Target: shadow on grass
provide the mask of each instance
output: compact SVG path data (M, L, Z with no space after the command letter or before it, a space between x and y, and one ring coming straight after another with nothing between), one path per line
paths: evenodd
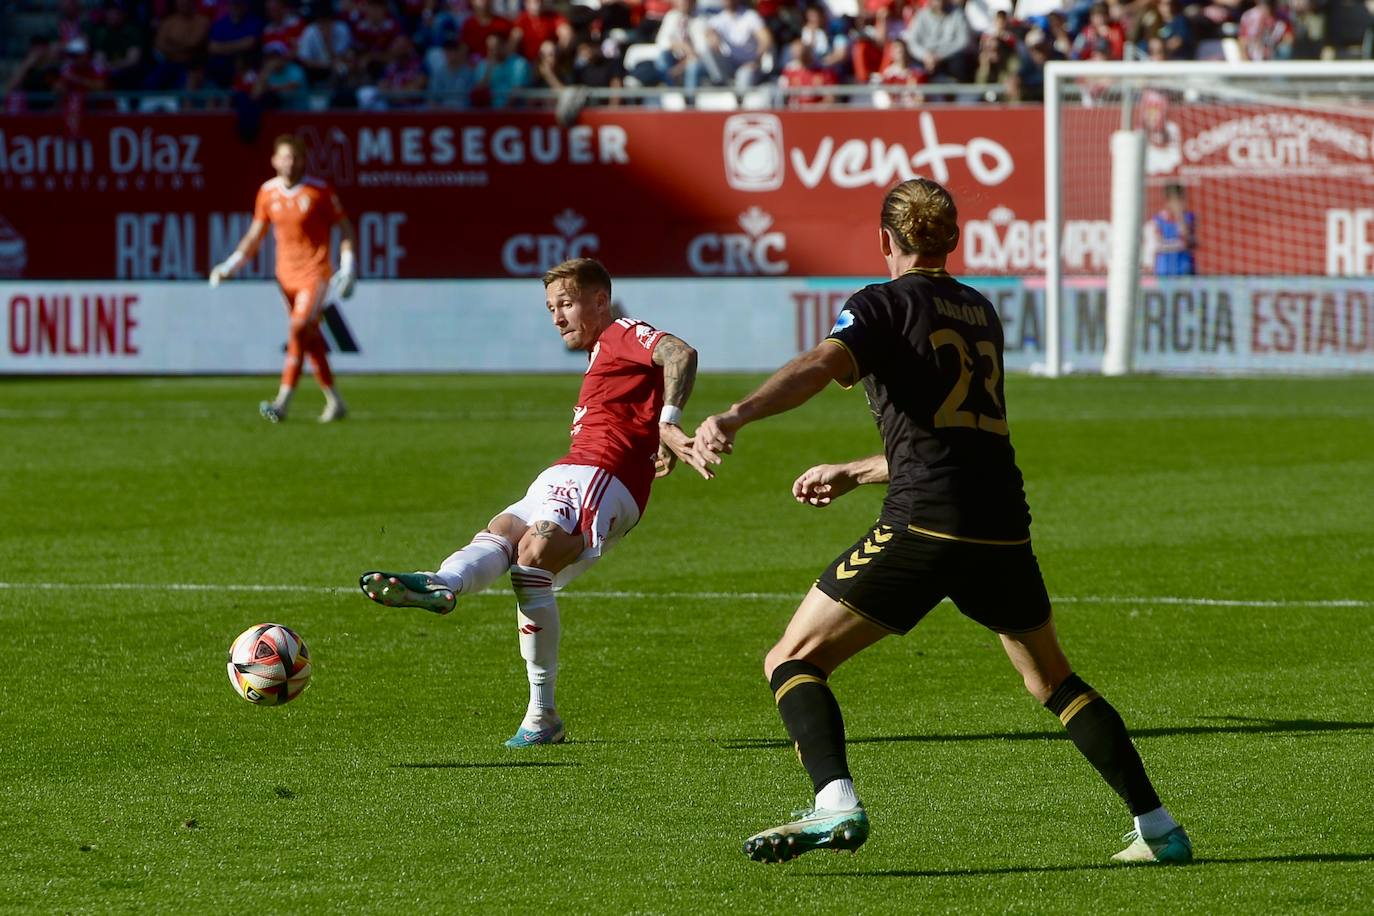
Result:
M563 767L577 767L579 763L567 761L547 761L513 760L511 761L465 762L407 762L391 764L391 768L426 769L469 769L492 768Z
M1132 737L1139 738L1218 734L1304 734L1330 732L1374 730L1374 722L1310 720L1287 720L1234 716L1201 717L1218 724L1140 728L1130 729ZM1064 730L1048 731L961 734L893 735L847 738L847 743L856 744L898 742L936 742L1067 740L1067 734ZM722 748L736 750L771 748L791 748L792 742L782 739L735 739L720 742Z
M968 877L1109 870L1118 871L1138 870L1139 866L1131 868L1107 863L1092 863L1076 865L1015 866L991 868L863 871L838 871L794 873L794 878L913 878ZM1374 863L1374 853L1312 853L1274 856L1199 859L1186 866L1171 866L1171 868L1257 864L1351 863Z

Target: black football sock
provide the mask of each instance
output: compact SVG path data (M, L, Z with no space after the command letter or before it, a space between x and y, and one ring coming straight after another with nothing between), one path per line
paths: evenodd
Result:
M841 711L827 683L824 671L805 661L791 660L780 664L774 671L770 682L781 717L817 792L834 780L850 778L844 744L844 727Z
M1120 716L1113 706L1076 675L1071 674L1054 692L1044 706L1060 718L1074 744L1105 780L1125 801L1132 815L1140 815L1160 807L1161 803L1146 773L1140 757Z

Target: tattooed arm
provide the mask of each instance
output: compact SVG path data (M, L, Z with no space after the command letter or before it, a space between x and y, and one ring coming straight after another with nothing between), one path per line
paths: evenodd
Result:
M694 386L698 360L697 351L678 337L665 333L656 344L652 354L653 364L663 367L665 407L684 408ZM656 465L658 478L670 473L679 457L686 457L692 451L692 441L678 423L660 423L660 447Z

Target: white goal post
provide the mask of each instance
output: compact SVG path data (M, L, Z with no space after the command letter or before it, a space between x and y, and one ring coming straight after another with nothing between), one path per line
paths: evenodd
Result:
M1374 62L1053 62L1045 67L1044 100L1045 220L1044 360L1036 369L1051 377L1071 372L1163 371L1236 373L1374 371L1374 116Z

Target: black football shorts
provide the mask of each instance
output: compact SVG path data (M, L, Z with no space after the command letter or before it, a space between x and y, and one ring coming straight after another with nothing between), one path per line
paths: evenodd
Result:
M898 526L879 523L827 568L816 584L820 591L864 618L895 633L906 633L947 596L963 614L995 632L1013 634L1037 630L1050 619L1051 607L1046 588L1030 544L991 545L935 538Z

